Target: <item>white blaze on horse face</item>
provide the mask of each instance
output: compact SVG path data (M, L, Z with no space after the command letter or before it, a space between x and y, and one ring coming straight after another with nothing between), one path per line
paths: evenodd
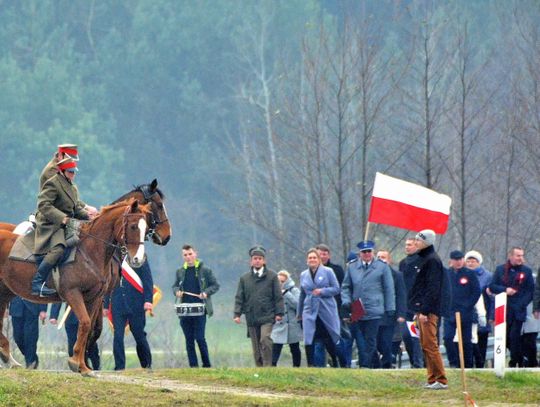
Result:
M144 218L141 218L138 223L138 225L140 233L139 246L137 251L133 259L136 264L144 259L145 250L144 243L144 239L146 232L147 228L147 224Z
M163 209L166 219L168 219L168 216L166 208L164 204L163 205ZM172 237L172 228L170 228L170 237Z

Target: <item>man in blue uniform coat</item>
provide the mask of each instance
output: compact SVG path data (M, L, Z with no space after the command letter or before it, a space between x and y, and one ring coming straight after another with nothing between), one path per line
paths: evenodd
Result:
M110 298L106 298L105 303L106 315L110 303L110 310L114 327L113 351L115 362L115 370L125 370L125 363L124 336L126 323L128 323L131 332L136 342L136 348L141 367L151 369L152 360L151 351L146 336L145 327L146 317L145 315L146 311L152 311L153 291L153 281L150 267L147 259L142 266L136 269L131 269L125 262L122 266L122 275L119 286L112 293Z
M39 320L45 320L46 316L47 304L36 304L23 299L19 297L14 297L10 304L9 312L12 318L13 332L14 339L18 347L25 358L26 368L31 369L37 369L39 362L37 354L37 343L39 336Z

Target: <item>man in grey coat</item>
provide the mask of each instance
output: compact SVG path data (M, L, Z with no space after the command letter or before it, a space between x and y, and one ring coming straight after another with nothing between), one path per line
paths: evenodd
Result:
M351 334L357 343L360 367L371 367L374 353L376 348L378 328L382 317L386 314L393 319L395 311L395 289L391 270L387 264L380 260L374 258L373 252L375 245L373 241L361 241L357 246L360 251L359 260L348 265L342 287L342 306L344 310L350 312L351 304L358 299L362 302L365 313L359 320L351 324Z
M279 279L275 272L267 268L265 262L266 250L260 246L255 246L249 250L251 269L240 277L235 298L234 319L237 324L241 323L240 315L245 314L248 331L248 335L251 339L253 354L256 366L272 366L272 344L271 335L273 323L281 320L284 313L284 304Z

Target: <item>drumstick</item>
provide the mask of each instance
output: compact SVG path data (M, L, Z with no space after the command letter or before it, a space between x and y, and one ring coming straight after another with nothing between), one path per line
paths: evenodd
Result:
M71 311L71 306L67 305L67 306L63 315L59 323L58 324L58 328L56 329L60 330L64 324Z
M183 294L185 294L199 298L200 298L200 294L196 294L189 292L184 291Z

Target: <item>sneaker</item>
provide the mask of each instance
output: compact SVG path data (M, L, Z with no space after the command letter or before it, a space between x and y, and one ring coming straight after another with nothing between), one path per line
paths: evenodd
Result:
M430 388L430 386L431 386L436 382L431 383L427 382L423 385L423 388Z
M449 385L441 383L437 381L426 387L426 389L434 390L438 390L447 389Z

